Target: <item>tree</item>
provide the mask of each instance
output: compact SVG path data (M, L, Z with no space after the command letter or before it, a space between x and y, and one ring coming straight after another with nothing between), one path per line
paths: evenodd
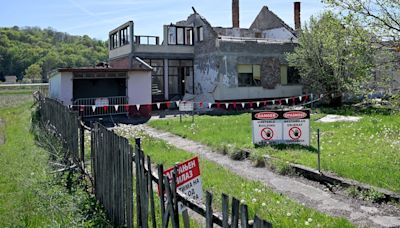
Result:
M35 63L35 64L30 65L25 71L25 77L29 78L33 83L33 81L41 79L41 75L42 69L40 65Z
M356 21L364 26L378 37L377 41L383 44L387 44L400 48L400 0L323 0L323 2L337 9L342 14L344 18L351 18L351 21ZM387 42L380 42L385 41Z
M326 94L334 94L340 97L343 92L360 93L364 86L371 76L371 69L373 65L373 58L374 50L371 49L369 41L370 37L369 33L357 26L344 26L336 15L328 11L317 17L311 17L310 21L304 27L299 36L299 44L292 53L288 54L287 58L290 65L298 69L303 83L314 92ZM363 35L355 35L355 33Z

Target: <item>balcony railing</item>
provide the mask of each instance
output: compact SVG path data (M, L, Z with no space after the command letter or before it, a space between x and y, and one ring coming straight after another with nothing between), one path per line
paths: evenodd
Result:
M114 97L107 97L87 98L83 98L75 99L73 103L74 110L79 111L80 116L86 117L101 116L114 115L125 114L129 113L126 110L125 105L128 104L128 96L116 96Z
M159 45L159 37L157 36L150 36L140 35L136 35L135 38L135 44L140 45Z

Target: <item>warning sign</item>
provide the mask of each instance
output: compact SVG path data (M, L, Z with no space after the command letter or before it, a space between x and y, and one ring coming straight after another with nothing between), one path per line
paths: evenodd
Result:
M301 137L302 133L301 129L297 127L293 127L289 129L289 134L290 138L294 140L298 140Z
M191 198L197 200L202 200L202 187L198 157L196 157L191 159L184 162L178 164L177 167L178 175L177 173L176 182L177 188ZM170 179L172 179L173 173L174 168L172 167L164 171L164 175L165 175ZM183 205L179 205L179 211L181 212L185 209Z
M300 110L298 111L258 111L252 113L253 140L253 144L259 144L257 145L268 144L294 144L309 145L309 131L310 127L309 123L310 115L310 110Z
M273 137L274 133L272 129L270 128L263 128L261 131L261 137L265 140L271 140Z

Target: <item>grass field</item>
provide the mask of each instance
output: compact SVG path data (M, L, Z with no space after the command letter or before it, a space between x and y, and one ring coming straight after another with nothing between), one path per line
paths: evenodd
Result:
M195 118L195 123L190 122L191 118L185 118L181 124L178 118L162 120L150 121L150 126L170 132L208 145L218 151L240 148L247 148L252 150L252 158L257 159L267 154L285 161L302 164L316 169L316 131L318 127L321 131L321 168L335 173L341 176L353 179L379 187L385 188L400 193L400 113L393 113L389 115L372 113L368 114L360 114L362 120L355 123L338 122L334 123L321 123L314 121L325 114L313 115L311 123L311 149L303 148L287 148L279 149L269 146L255 149L251 141L251 119L250 114L246 114L226 116L199 116ZM350 112L346 114L355 114Z
M94 203L82 189L76 188L72 193L67 191L64 185L64 180L61 175L52 174L48 164L49 154L42 148L37 146L30 130L31 126L32 96L23 92L20 94L16 93L12 96L8 95L0 94L0 119L4 122L3 131L5 138L5 144L0 145L0 227L66 227L89 226L97 224L108 224L104 221L95 221L90 219L98 216L87 214L92 203Z
M214 194L213 206L221 212L221 193L225 193L244 201L249 207L249 212L252 217L256 212L261 218L266 219L272 223L274 227L301 227L309 225L313 227L321 226L322 227L353 227L347 220L340 218L335 218L305 207L281 195L274 192L259 182L247 180L212 162L200 158L200 164L203 187L203 191L208 190ZM154 139L139 133L135 136L141 136L143 149L146 154L150 155L154 163L163 163L165 168L171 167L178 162L181 162L193 157L193 154L178 149L162 141Z

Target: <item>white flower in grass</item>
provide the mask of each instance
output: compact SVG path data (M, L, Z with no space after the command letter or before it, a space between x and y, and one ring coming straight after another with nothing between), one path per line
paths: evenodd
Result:
M266 205L266 203L262 203L262 207L265 207Z
M33 176L34 174L34 172L30 172L32 173L29 175Z
M280 201L275 202L278 204L280 204Z
M291 215L290 211L289 213L288 211L287 216L290 217Z
M311 222L313 221L312 218L307 218L309 219L306 221Z
M309 224L309 222L307 221L305 221L305 225L308 226Z
M242 199L240 202L240 203L244 204L245 202L246 201Z
M257 201L254 197L252 200L253 204L254 203Z

